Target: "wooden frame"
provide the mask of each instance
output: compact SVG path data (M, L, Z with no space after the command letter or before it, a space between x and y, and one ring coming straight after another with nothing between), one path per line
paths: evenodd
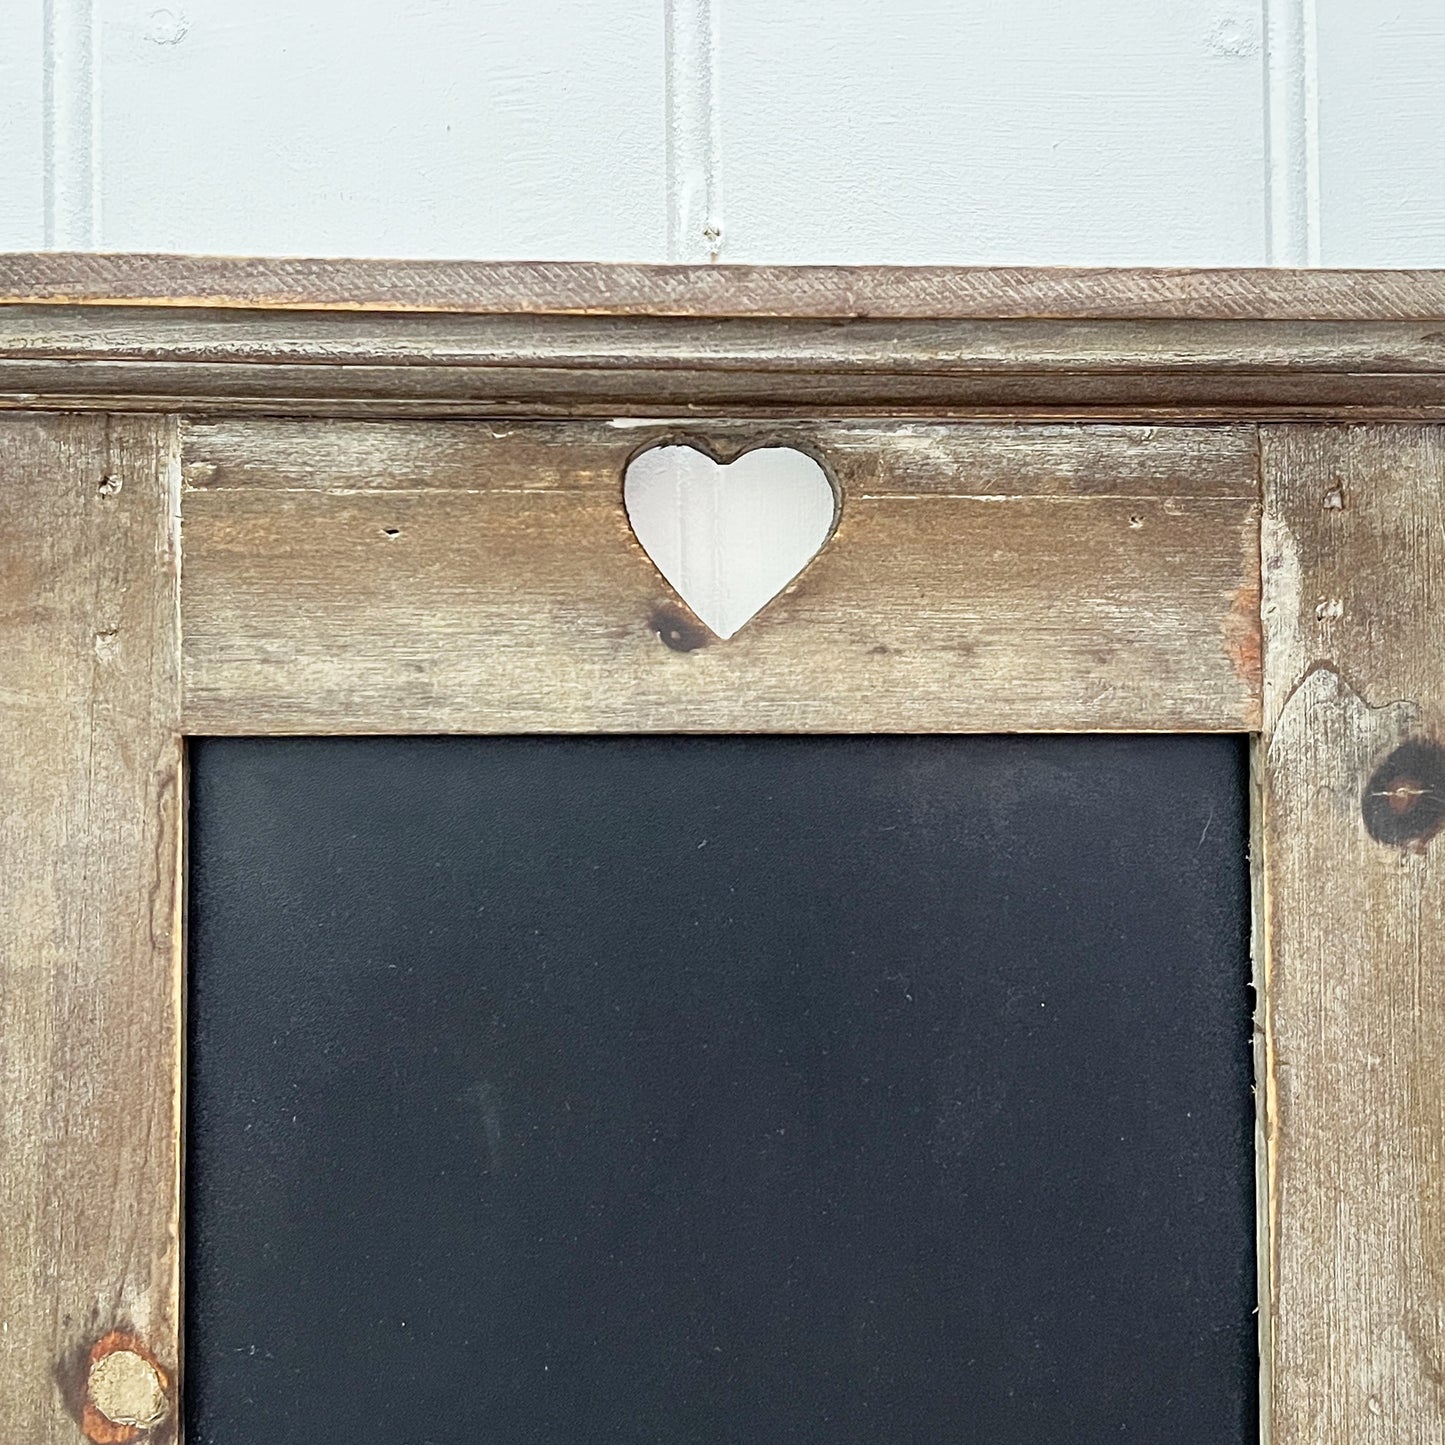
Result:
M1274 1445L1445 1442L1445 900L1433 835L1445 822L1445 680L1445 273L959 271L331 263L31 254L0 257L0 620L11 728L4 754L3 1077L0 1428L23 1442L165 1440L176 1432L179 1352L183 736L230 732L1209 730L1255 734L1263 1418ZM804 573L734 639L717 642L661 580L626 526L620 470L639 447L681 438L726 457L765 438L802 446L828 463L842 497L836 534Z

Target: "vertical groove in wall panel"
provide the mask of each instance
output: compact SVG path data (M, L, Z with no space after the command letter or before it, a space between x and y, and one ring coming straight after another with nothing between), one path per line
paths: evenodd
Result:
M718 41L716 0L665 0L667 140L667 260L679 262L717 262L722 252L717 91Z
M1303 129L1305 141L1304 178L1306 205L1306 264L1316 266L1321 265L1322 241L1320 198L1318 22L1317 0L1300 0L1303 20L1302 28L1303 60Z
M95 101L95 46L93 0L45 0L42 113L43 237L45 247L60 249L90 249L98 243L98 216L97 116Z
M1267 251L1269 264L1300 266L1320 264L1317 39L1315 0L1264 0L1267 133L1267 180L1269 195Z

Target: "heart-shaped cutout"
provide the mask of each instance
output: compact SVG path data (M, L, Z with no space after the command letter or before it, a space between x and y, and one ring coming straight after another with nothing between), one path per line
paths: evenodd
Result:
M691 445L656 446L635 456L627 467L624 482L625 505L635 536L658 570L701 621L722 640L732 636L797 577L829 538L839 506L833 486L821 463L799 450L778 446L756 448L723 465Z

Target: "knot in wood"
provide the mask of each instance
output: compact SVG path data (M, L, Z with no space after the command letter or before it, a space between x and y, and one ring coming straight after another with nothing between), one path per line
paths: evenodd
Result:
M87 1382L87 1402L110 1425L131 1428L138 1431L151 1429L165 1420L169 1410L165 1377L158 1367L144 1355L132 1348L113 1348L92 1361Z
M1445 747L1431 740L1417 739L1402 743L1377 766L1367 783L1362 806L1363 818L1369 834L1379 842L1402 847L1423 847L1445 824Z
M662 604L655 609L650 620L651 627L661 641L673 651L688 652L707 646L713 637L710 631L699 621L680 608Z

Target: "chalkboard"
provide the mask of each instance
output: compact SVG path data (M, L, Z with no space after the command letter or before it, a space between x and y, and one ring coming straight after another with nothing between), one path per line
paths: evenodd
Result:
M1243 741L1233 737L1019 737L202 740L192 749L187 1180L187 1426L196 1445L338 1445L342 1442L673 1445L1091 1445L1096 1442L1245 1445L1257 1421L1246 793Z

